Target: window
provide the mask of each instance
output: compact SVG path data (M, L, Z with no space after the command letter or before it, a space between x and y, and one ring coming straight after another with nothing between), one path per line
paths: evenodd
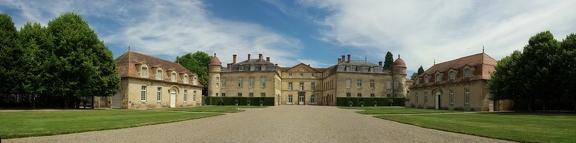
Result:
M292 73L289 73L288 77L289 75L289 78L292 78Z
M357 97L362 97L362 93L357 93Z
M471 73L470 68L465 68L464 71L464 77L467 78L471 77Z
M266 97L266 94L265 93L261 93L261 97Z
M311 82L311 90L314 91L315 91L316 86L315 82Z
M315 73L311 73L311 78L315 78Z
M418 92L415 92L415 103L418 103Z
M254 79L255 81L254 77L249 77L249 87L254 87Z
M261 87L265 87L266 85L266 77L263 76L260 78L261 82L260 80L261 84Z
M310 100L311 105L312 104L316 104L316 96L315 95L311 95Z
M361 79L357 79L357 88L362 88L362 83Z
M350 84L351 80L350 79L346 79L346 88L350 88L350 86L351 82Z
M440 73L438 73L434 76L436 77L436 82L440 82L442 79L442 77Z
M456 74L456 72L451 70L449 73L449 79L451 80L455 80Z
M288 90L292 90L293 85L292 82L289 82L288 85Z
M424 92L424 103L427 103L427 92Z
M305 83L301 82L299 84L299 90L302 91L304 90L304 84Z
M288 95L288 102L287 100L288 103L286 104L292 104L293 102L293 95Z
M465 104L469 104L470 92L469 88L465 88L464 91L465 91L464 96L465 94L464 101L465 99Z
M184 98L183 102L187 102L187 90L184 90L184 91L183 95L184 93L183 98Z
M198 92L194 91L193 92L193 101L196 101L196 96L197 94L196 93ZM185 89L185 93L186 95L186 91Z
M147 67L141 67L141 76L143 77L147 77L148 76L147 73Z
M159 68L156 72L156 79L158 80L162 80L162 70L160 69Z
M183 83L186 84L189 82L188 77L188 75L184 75L183 78ZM194 86L196 84L194 79ZM195 80L195 77L194 78Z
M425 81L426 85L428 82L429 84L430 78L427 74L425 77Z
M160 102L161 100L161 95L162 87L157 87L157 101Z
M302 72L301 74L300 72L300 78L303 78L304 77Z
M215 84L216 88L219 88L219 83L217 83Z
M391 81L387 81L386 86L387 89L392 89L392 82Z
M142 101L146 101L146 86L142 86L141 89L141 99Z
M226 93L221 93L221 97L226 97Z
M391 94L387 94L387 97L390 98L391 96Z
M449 92L449 99L450 105L453 105L454 103L454 93L452 89L450 89Z
M238 87L241 88L243 87L243 78L241 77L236 80L238 80L237 83L238 83Z
M223 82L221 84L223 89L224 88L226 87L226 78L222 78L221 82Z
M249 94L249 97L254 97L254 95L251 91Z
M194 76L193 79L193 85L197 85L198 83L197 76ZM188 83L188 79L186 76L186 83Z
M218 93L215 93L215 96L218 97Z
M416 85L420 84L420 80L422 79L418 78L417 78L415 83Z
M375 88L375 82L372 78L370 81L370 88L373 89Z
M238 98L239 97L242 97L242 93L237 93Z
M370 97L375 97L375 95L376 94L372 93L371 92Z
M176 73L172 73L171 76L171 80L172 82L176 82Z
M351 93L346 93L346 97L351 97Z

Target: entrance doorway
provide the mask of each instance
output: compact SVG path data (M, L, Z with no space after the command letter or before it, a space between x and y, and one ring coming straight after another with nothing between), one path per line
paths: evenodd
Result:
M176 103L175 104L176 100L176 90L174 89L172 89L170 93L170 107L175 107Z
M298 96L299 105L304 105L305 103L305 92L300 92L299 91Z
M440 109L441 105L440 103L441 101L441 92L436 92L436 96L435 101L436 105L435 103L435 109Z

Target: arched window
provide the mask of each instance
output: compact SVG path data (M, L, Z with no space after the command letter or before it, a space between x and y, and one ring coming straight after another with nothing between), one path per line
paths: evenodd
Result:
M162 70L160 69L159 68L156 72L156 79L158 80L162 80Z
M472 73L471 75L471 71L470 68L465 68L464 71L464 77L467 78L471 77Z
M177 77L176 79L176 73L172 72L174 73L171 73L171 80L172 82L176 82Z
M436 78L437 79L434 81L439 82L442 80L442 75L439 73L438 72L435 76Z
M187 84L189 82L188 75L184 75L183 78L183 83Z
M193 78L193 85L197 85L197 77L195 75Z
M455 80L456 74L456 72L452 70L449 72L449 79L451 80Z
M148 76L147 72L148 68L143 66L141 68L141 77L147 77Z

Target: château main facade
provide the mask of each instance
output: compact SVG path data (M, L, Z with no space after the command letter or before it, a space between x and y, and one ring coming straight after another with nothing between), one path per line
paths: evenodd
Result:
M233 61L224 67L215 53L209 64L209 75L208 96L219 97L274 97L275 101L275 105L328 105L332 106L336 105L337 97L372 97L376 98L397 97L406 97L408 89L406 85L406 66L400 56L394 61L392 70L387 70L383 69L382 60L377 64L372 63L365 60L351 60L350 55L340 57L335 65L325 68L312 67L303 63L298 64L291 67L280 67L270 61L270 57L265 58L260 54L254 60L249 53L247 59L237 63L237 55L233 55Z

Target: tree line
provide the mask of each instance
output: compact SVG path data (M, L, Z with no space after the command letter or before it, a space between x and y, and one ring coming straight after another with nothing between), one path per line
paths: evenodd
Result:
M516 110L534 111L535 110L576 110L576 70L576 34L571 34L561 41L555 40L551 32L545 31L532 36L528 41L528 45L524 46L523 51L516 51L500 60L495 67L495 72L491 73L491 79L488 84L490 92L494 100L510 100L514 101L514 106Z
M120 81L112 53L98 37L96 33L80 15L73 13L65 13L48 22L47 27L37 23L27 23L18 31L9 15L0 13L0 107L35 108L78 108L81 102L85 103L95 96L111 96L120 90Z

